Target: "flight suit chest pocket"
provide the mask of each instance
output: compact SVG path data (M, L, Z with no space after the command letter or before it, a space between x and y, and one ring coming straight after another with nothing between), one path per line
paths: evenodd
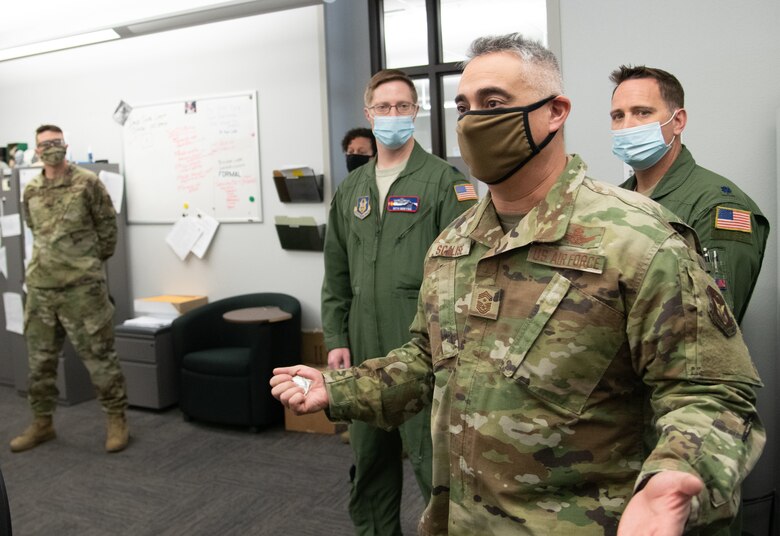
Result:
M575 287L564 277L556 273L537 301L533 313L516 333L508 353L502 363L502 372L505 376L526 387L531 393L549 403L579 416L586 408L588 401L625 340L624 318L622 314Z

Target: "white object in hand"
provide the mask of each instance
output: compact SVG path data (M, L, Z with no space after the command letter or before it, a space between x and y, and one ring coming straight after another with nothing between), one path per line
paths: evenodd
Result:
M312 381L309 379L297 375L292 378L293 382L304 390L304 396L307 394L310 388Z

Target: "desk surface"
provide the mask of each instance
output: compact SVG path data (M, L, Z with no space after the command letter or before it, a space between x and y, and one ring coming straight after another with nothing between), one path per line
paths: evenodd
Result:
M264 307L256 307L246 308L229 311L223 314L223 320L234 323L251 324L271 323L284 321L292 318L291 314L282 310L278 307L274 306L268 306Z

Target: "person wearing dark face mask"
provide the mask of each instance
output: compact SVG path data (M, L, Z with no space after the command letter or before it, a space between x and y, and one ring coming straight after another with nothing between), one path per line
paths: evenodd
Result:
M346 157L346 165L348 172L352 172L357 168L367 163L370 159L376 155L377 147L375 136L371 130L363 127L350 129L345 135L341 143L342 148Z
M376 156L350 173L335 192L330 210L324 249L325 271L322 292L322 320L329 368L337 369L360 363L366 358L385 353L408 339L410 323L415 315L425 253L438 234L456 217L474 204L476 196L473 186L450 164L426 152L413 138L414 122L417 111L417 94L413 81L400 70L385 70L371 77L364 96L365 116L372 129L366 132L376 136ZM402 471L402 449L407 453L425 501L431 496L431 445L430 412L424 411L397 429L388 431L358 421L349 426L349 441L354 453L349 511L358 535L393 535L401 534L400 505L403 484ZM368 153L368 139L354 138L344 151L363 142L363 153Z
M29 366L28 400L34 417L31 425L9 444L13 452L25 451L56 437L53 421L57 398L56 376L59 356L67 335L89 372L99 400L107 416L106 452L117 452L127 447L129 435L125 414L127 405L126 386L114 346L113 321L114 308L108 297L104 264L113 254L117 238L116 214L106 189L94 173L69 163L65 157L67 149L62 130L54 125L43 125L36 130L36 153L44 165L42 172L28 183L23 194L24 218L34 238L32 258L26 269L25 338L27 343Z
M769 229L769 222L752 199L731 181L698 165L681 140L681 135L687 123L687 112L684 106L684 90L678 79L664 70L643 66L622 66L611 73L610 79L615 85L610 112L613 138L613 153L634 170L634 174L620 186L644 194L673 212L697 232L710 272L733 311L738 323L742 322L762 265Z
M758 459L766 437L756 411L754 389L761 384L736 323L720 292L699 264L693 232L666 209L638 194L588 178L582 158L564 152L563 128L572 104L564 95L556 56L537 42L512 34L477 39L471 46L456 96L459 147L474 177L487 183L488 195L452 223L429 247L411 340L386 354L349 369L321 371L301 365L277 369L271 383L273 395L298 414L328 408L331 419L362 420L390 429L431 405L433 445L433 492L419 526L419 534L453 536L479 534L676 535L725 523L734 513L733 492ZM311 381L306 392L296 384L297 375Z

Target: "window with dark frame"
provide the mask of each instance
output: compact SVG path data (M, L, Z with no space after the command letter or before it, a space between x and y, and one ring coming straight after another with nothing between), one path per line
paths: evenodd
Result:
M466 49L473 39L482 35L491 35L519 32L547 44L547 0L368 0L371 50L371 67L373 73L385 68L397 68L403 70L414 80L418 92L420 109L416 121L415 138L427 150L451 162L465 173L467 169L460 158L455 131L457 117L454 102L461 71L460 64L465 58Z

